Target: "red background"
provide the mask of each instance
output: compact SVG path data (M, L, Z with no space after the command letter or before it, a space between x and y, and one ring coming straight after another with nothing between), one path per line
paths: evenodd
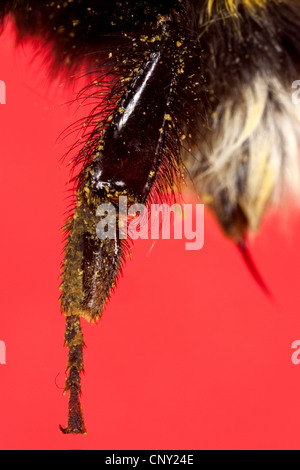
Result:
M205 217L205 245L201 251L185 251L185 241L158 241L150 252L152 241L137 241L119 286L98 325L83 324L86 345L82 400L88 436L63 436L58 424L67 425L67 398L63 393L67 352L63 345L64 321L59 309L59 276L63 245L61 231L68 202L67 191L68 169L59 161L66 149L66 142L56 142L60 133L80 116L76 106L64 105L73 95L73 91L57 78L50 87L45 63L39 58L34 58L36 49L29 43L16 49L11 34L7 29L0 39L0 77L7 85L7 105L0 105L0 223L1 295L0 340L5 341L7 350L7 365L0 365L0 449L300 449L300 368L291 363L291 343L300 337L299 299L300 250L298 244L299 214L291 226L275 215L265 222L260 235L250 244L253 256L276 299L276 304L269 301L255 283L234 245L223 237L217 224L206 210Z

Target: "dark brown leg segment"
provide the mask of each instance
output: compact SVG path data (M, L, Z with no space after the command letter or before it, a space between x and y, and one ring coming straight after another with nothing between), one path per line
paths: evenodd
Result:
M125 84L122 96L116 104L114 113L106 119L106 125L101 141L98 133L93 134L95 140L90 144L93 152L87 160L83 150L82 157L88 162L80 175L77 191L77 206L72 219L68 226L68 237L63 268L61 306L67 319L65 343L69 349L68 376L65 389L70 392L68 427L62 431L68 433L86 433L79 400L80 390L80 374L83 369L82 349L84 344L80 326L80 316L95 323L100 316L114 286L124 258L125 241L119 238L119 196L126 196L128 204L137 203L146 204L150 196L164 189L172 183L173 174L178 171L180 137L176 128L176 121L173 111L173 97L179 78L184 72L184 61L187 48L174 18L168 17L159 17L157 26L153 27L152 35L147 36L146 49L140 64L133 69L130 81L120 80ZM111 205L115 208L116 229L115 237L101 237L97 229L104 216L99 207L103 208L102 204ZM136 41L133 37L133 48Z
M70 391L69 400L69 406L68 425L66 429L61 427L62 433L86 434L86 432L79 397L81 390L81 380L80 375L83 370L83 349L84 343L81 328L79 316L71 316L66 318L65 346L69 348L68 364L67 368L68 376L65 387L65 392Z

